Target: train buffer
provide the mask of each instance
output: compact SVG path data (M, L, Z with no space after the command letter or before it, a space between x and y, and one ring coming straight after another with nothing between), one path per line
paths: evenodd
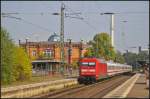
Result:
M124 83L116 88L116 89L113 90L104 96L103 98L149 98L149 89L146 89L146 84L145 75L143 74L138 73L136 74Z

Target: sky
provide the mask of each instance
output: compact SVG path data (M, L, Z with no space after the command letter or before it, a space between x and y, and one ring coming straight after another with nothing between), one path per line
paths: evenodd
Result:
M65 12L69 17L65 17L64 22L64 34L65 40L71 38L73 42L79 42L82 38L86 42L93 39L94 35L98 33L106 32L106 33L110 34L110 15L100 15L100 13L111 12L115 13L115 26L114 39L115 49L119 50L119 51L123 52L127 49L132 52L137 52L139 48L131 48L134 47L142 46L142 48L148 48L149 40L149 1L63 1L65 5ZM62 1L5 1L1 1L1 13L20 13L18 14L11 14L11 16L24 19L22 20L18 20L14 18L3 17L1 16L1 26L5 28L10 34L10 36L17 45L19 38L24 43L26 38L29 38L29 41L47 41L49 36L55 33L60 34L60 15L51 15L56 12L60 14L60 10ZM71 17L81 17L84 18L83 20L75 18L69 18ZM128 21L125 23L121 21Z

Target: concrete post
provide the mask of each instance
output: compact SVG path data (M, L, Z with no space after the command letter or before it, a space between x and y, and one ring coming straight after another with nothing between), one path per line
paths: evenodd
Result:
M114 46L114 14L111 14L111 27L110 25L111 29L110 27L111 35L111 43L113 48Z

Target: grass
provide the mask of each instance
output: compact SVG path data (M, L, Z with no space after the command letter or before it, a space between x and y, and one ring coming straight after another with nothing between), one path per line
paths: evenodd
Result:
M19 81L13 82L10 84L2 84L1 87L3 88L7 87L11 87L21 85L31 84L43 82L47 81L51 81L58 80L66 78L59 75L55 75L57 76L34 76L29 80Z

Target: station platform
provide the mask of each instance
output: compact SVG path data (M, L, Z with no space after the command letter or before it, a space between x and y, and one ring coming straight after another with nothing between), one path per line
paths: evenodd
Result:
M143 74L141 74L139 78L139 80L138 78L134 85L132 89L130 91L127 96L127 98L131 98L135 97L136 98L149 98L149 89L146 89L146 82L145 75Z
M63 79L52 81L47 81L38 83L23 85L15 86L13 87L1 88L1 98L27 98L38 95L45 93L46 93L52 90L56 90L64 88L69 86L76 85L78 83L76 78L71 77L69 78Z
M140 73L136 73L136 74L124 83L116 88L112 91L105 95L103 98L149 98L149 89L146 88L146 82L145 75Z

